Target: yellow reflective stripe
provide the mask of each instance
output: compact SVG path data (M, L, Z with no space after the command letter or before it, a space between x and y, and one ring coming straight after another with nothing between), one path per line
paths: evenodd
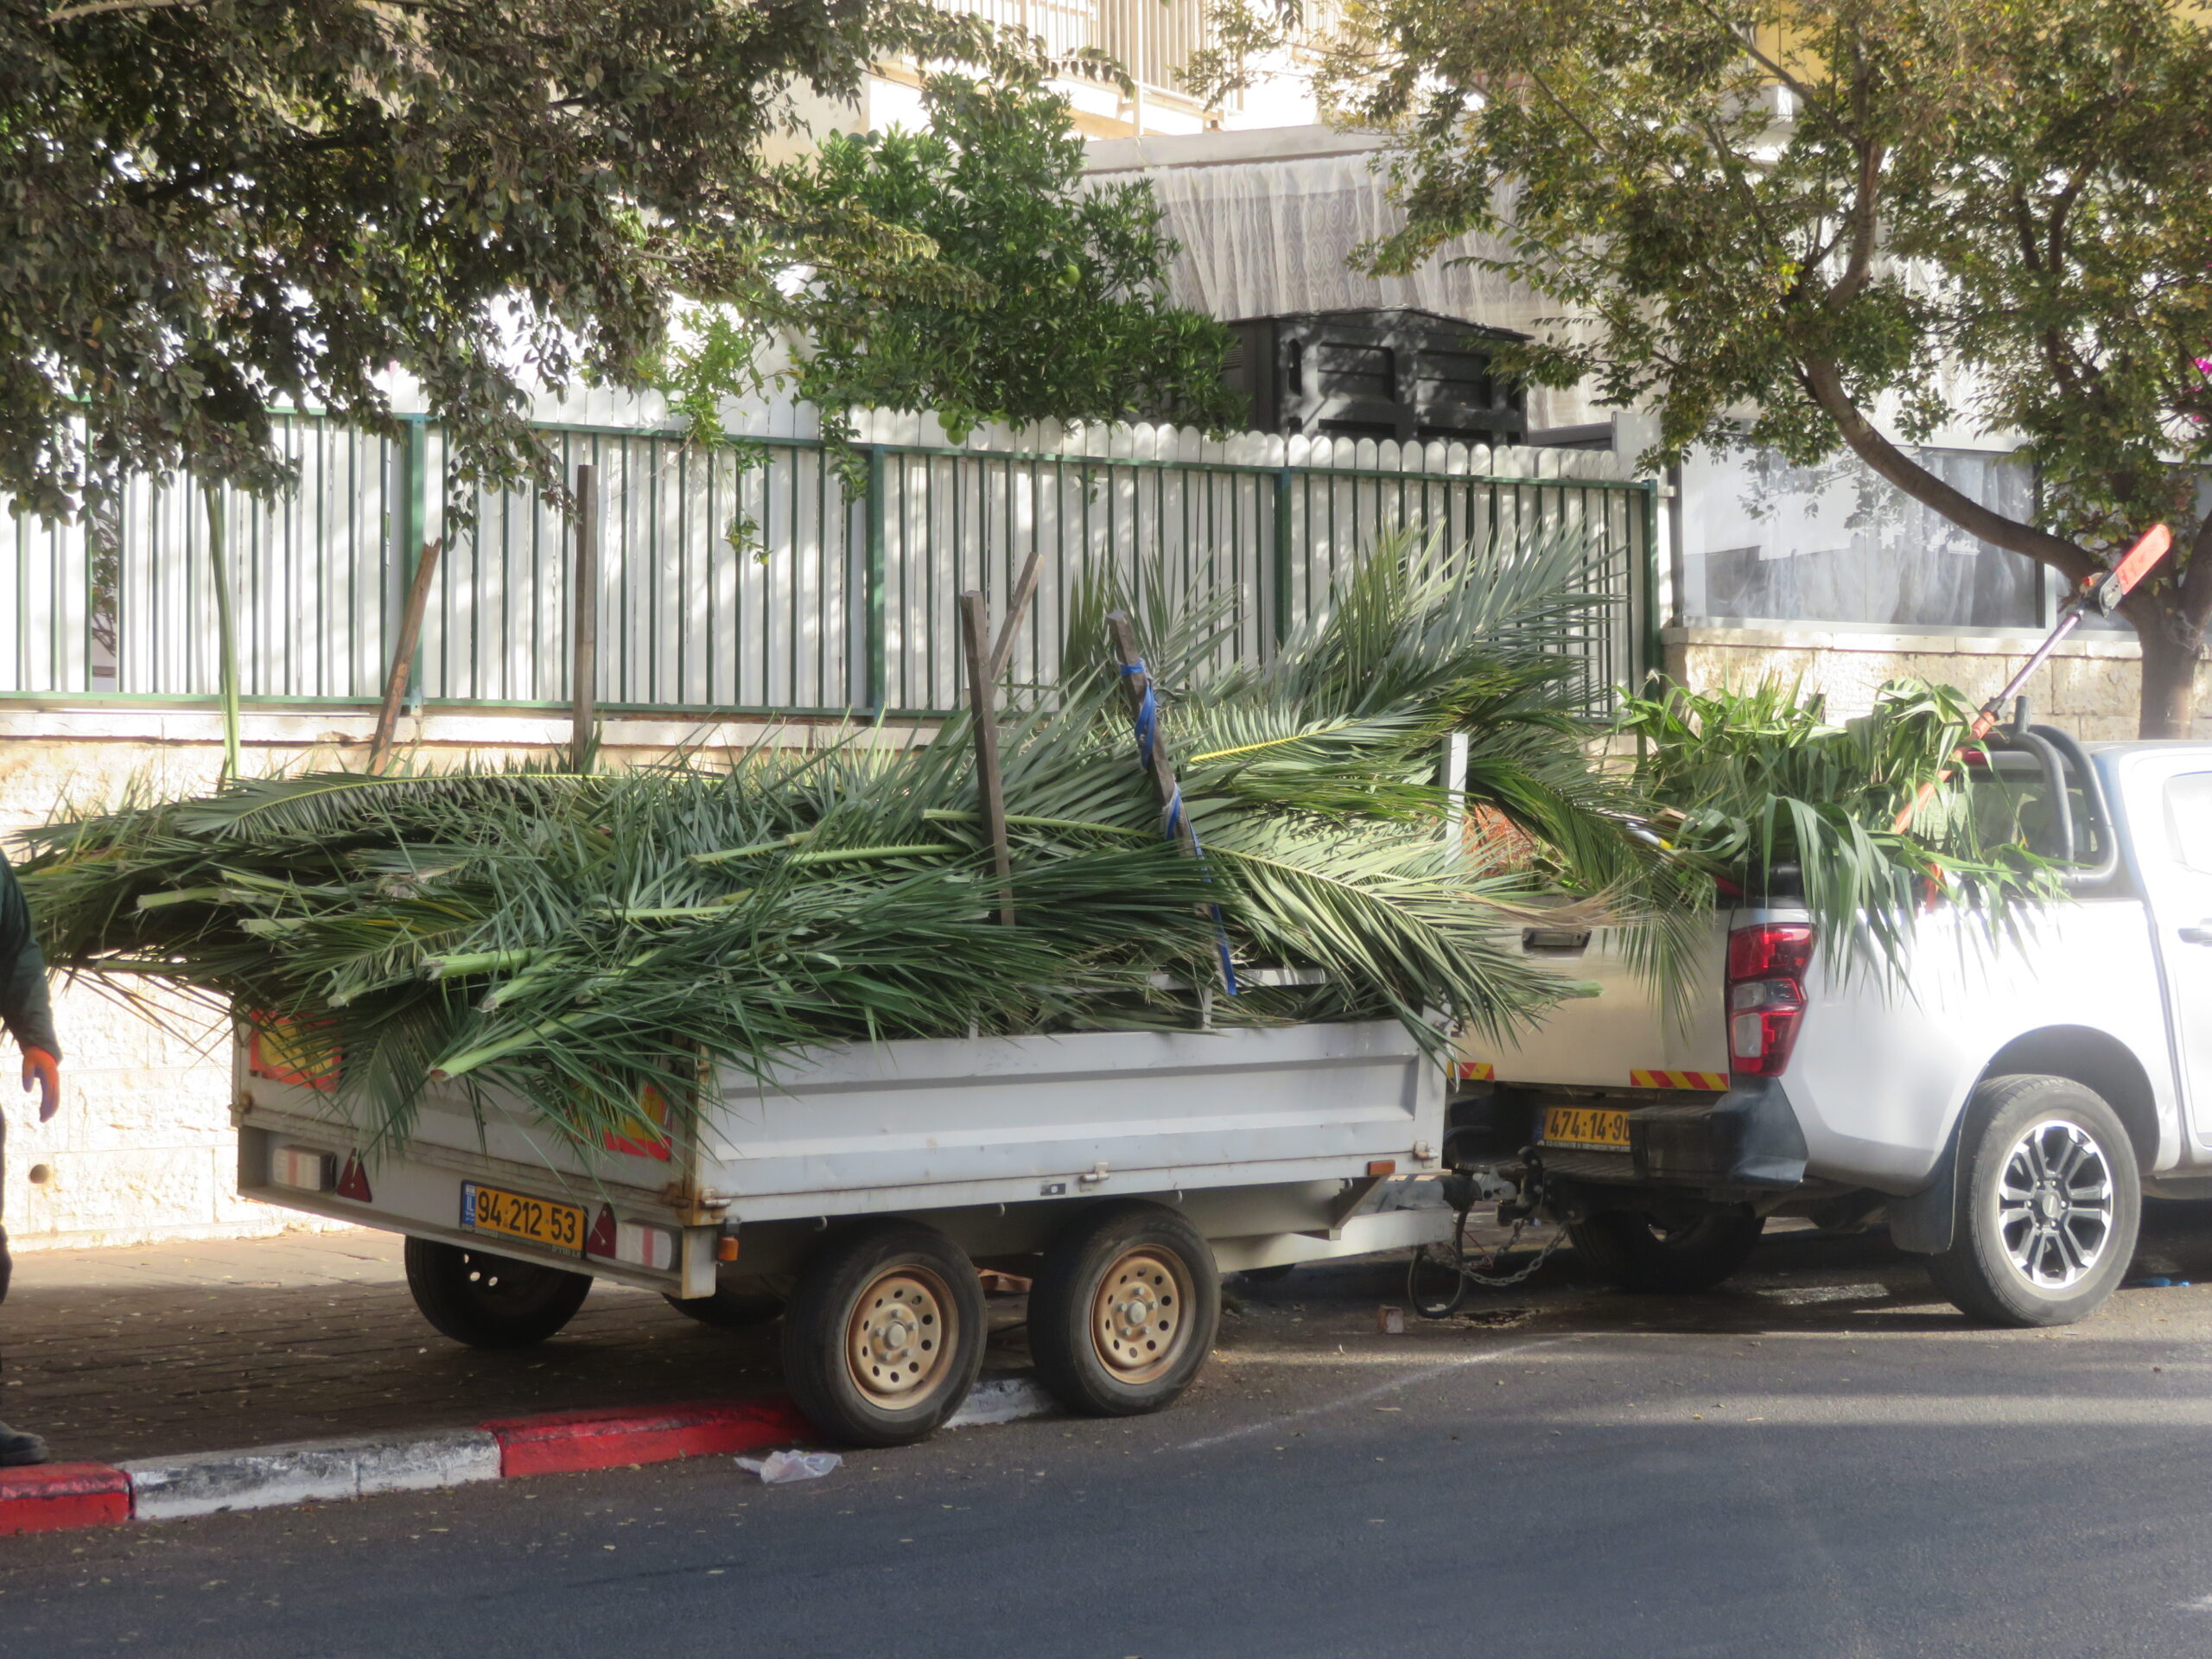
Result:
M1642 1088L1707 1090L1722 1090L1727 1087L1726 1075L1698 1071L1678 1071L1661 1070L1631 1070L1630 1076L1631 1086Z

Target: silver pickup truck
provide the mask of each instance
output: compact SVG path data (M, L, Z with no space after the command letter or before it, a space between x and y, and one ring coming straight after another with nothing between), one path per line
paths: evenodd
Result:
M1972 1318L2015 1326L2070 1323L2094 1311L2127 1271L2143 1197L2212 1197L2212 745L2188 742L2082 745L2053 727L2027 725L2000 733L1990 763L2008 785L2040 798L2043 849L2075 866L2069 900L2018 914L2017 931L1996 930L1940 903L1916 918L1899 974L1844 973L1777 872L1764 903L1719 911L1686 1019L1630 969L1620 938L1603 930L1528 929L1521 949L1600 988L1595 998L1567 1002L1524 1041L1465 1043L1447 1135L1447 1159L1516 1187L1503 1212L1537 1207L1564 1222L1580 1254L1602 1274L1629 1288L1683 1291L1711 1287L1745 1264L1770 1216L1797 1214L1845 1230L1884 1222L1898 1248L1925 1255L1939 1288Z

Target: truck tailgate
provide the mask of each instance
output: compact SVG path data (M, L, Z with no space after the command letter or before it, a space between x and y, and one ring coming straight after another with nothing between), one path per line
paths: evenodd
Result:
M1465 1079L1602 1088L1719 1090L1726 1087L1729 1067L1722 997L1726 965L1726 927L1719 920L1700 947L1691 981L1686 1020L1670 1015L1662 993L1633 970L1625 952L1626 934L1622 930L1594 928L1578 949L1572 937L1531 928L1516 944L1520 954L1555 973L1594 983L1598 995L1564 1001L1548 1012L1536 1027L1502 1043L1471 1032L1460 1040L1461 1077Z

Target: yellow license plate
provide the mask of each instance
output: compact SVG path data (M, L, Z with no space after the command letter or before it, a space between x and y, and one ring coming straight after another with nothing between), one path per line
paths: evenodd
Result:
M577 1206L538 1198L467 1181L461 1186L461 1224L465 1230L502 1236L559 1251L582 1255L586 1238L585 1211Z
M1627 1114L1624 1110L1551 1107L1546 1109L1541 1139L1545 1144L1625 1151L1630 1147Z

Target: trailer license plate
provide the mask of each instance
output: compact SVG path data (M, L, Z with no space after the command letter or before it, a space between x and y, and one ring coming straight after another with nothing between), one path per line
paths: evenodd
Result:
M1542 1138L1544 1144L1626 1151L1630 1146L1627 1114L1624 1110L1551 1107L1546 1109Z
M566 1253L582 1255L586 1236L585 1214L580 1207L536 1198L470 1181L461 1185L461 1224L464 1230L499 1235Z

